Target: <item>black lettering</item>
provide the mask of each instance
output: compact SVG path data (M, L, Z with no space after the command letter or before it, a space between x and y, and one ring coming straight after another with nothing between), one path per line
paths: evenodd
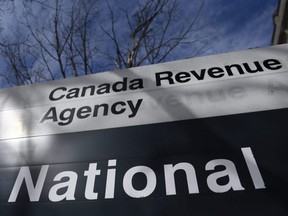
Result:
M135 79L130 81L129 89L131 90L142 89L144 88L143 84L143 80L141 79Z
M121 101L114 103L111 107L111 112L114 114L121 114L125 112L126 110L125 105L126 107L126 103L122 101ZM121 108L117 110L117 106L121 106L125 108Z
M112 86L112 90L115 92L126 91L127 89L127 78L125 78L127 77L123 78L123 81L119 81L114 83Z
M67 91L67 88L63 87L58 87L60 88L57 88L52 91L51 92L49 96L49 99L52 101L56 101L61 99L65 97L65 94L63 94L57 97L54 96L54 93L59 90L66 91Z
M139 99L136 104L135 106L133 103L133 101L129 100L128 99L127 103L132 113L128 116L130 118L135 117L140 107L143 100L144 99Z
M87 87L83 87L81 95L81 97L85 97L86 95L86 91L90 89L90 96L93 96L95 92L95 86L85 86Z
M267 69L273 70L277 70L282 68L281 62L277 61L279 60L273 59L268 59L264 61L263 64Z
M80 89L78 88L73 88L68 90L69 94L66 95L66 97L67 99L78 98L79 96Z
M263 70L263 69L260 64L259 62L255 61L254 64L256 67L256 69L252 70L249 65L248 63L243 63L243 65L247 72L250 73L262 72Z
M64 109L60 114L59 119L63 122L58 122L58 125L63 126L70 124L73 120L75 112L75 108L66 108L68 109ZM66 115L67 114L69 115Z
M102 107L103 109L103 116L104 116L108 115L109 107L109 105L104 103L104 104L95 105L94 108L93 117L97 117L98 115L99 108Z
M91 113L92 110L91 107L87 106L84 106L80 108L79 109L77 112L77 116L79 119L83 119L89 117Z
M173 73L170 71L165 71L163 72L159 72L155 74L156 78L156 86L161 86L161 82L162 80L166 80L170 83L168 84L174 84L174 82L173 77L172 79Z
M57 122L57 116L56 107L51 107L40 121L40 123L44 123L43 122L50 119L54 121L52 122Z
M241 66L237 64L232 64L234 65L226 65L225 68L227 72L227 73L229 76L233 76L234 75L232 71L232 68L236 68L240 75L241 74L245 74Z
M220 78L224 76L224 70L222 68L218 67L211 67L213 68L209 68L208 71L208 75L213 78Z
M197 80L203 80L205 76L206 70L207 69L201 69L200 74L200 75L195 71L190 71L193 75L196 79L197 77Z
M98 89L96 93L101 95L102 94L110 93L110 84L106 83L104 84L102 84L98 86Z
M180 83L184 83L190 81L191 77L191 75L187 72L180 72L175 75L175 80Z

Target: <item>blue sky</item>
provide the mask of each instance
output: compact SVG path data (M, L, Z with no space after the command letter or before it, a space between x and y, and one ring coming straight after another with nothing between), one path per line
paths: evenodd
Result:
M203 22L207 22L211 30L211 34L215 33L215 39L209 42L208 50L204 52L204 55L240 50L243 50L251 48L267 46L271 44L271 41L274 27L273 26L273 15L277 7L278 1L276 0L228 0L206 0L205 6L202 15Z
M273 16L278 4L278 0L204 0L204 5L201 11L195 27L195 31L187 37L186 41L190 42L196 39L198 41L189 45L185 44L178 47L168 60L175 60L197 56L202 56L241 50L259 47L263 47L271 45L273 30L274 30L273 21ZM123 44L127 43L129 35L127 23L123 9L132 13L136 10L135 5L137 1L125 0L108 0L114 12L118 37L121 38ZM25 29L19 28L19 21L23 20L23 7L22 0L15 0L15 5L13 13L0 12L0 22L2 29L2 35L10 39L15 38L15 30L19 31L21 35L25 35ZM190 23L193 18L198 11L201 4L201 0L179 0L179 13L172 29L171 33L176 32L184 25ZM110 26L109 12L105 1L98 1L95 5L102 14L95 26L102 27L109 30ZM40 5L35 4L33 9L39 16L36 22L47 22L49 15L41 13ZM105 66L110 64L98 57L97 65L94 71L103 71L113 69ZM111 42L106 38L100 44L101 49L112 51ZM98 30L95 36L95 44L104 34ZM4 60L0 56L0 70L6 70ZM69 1L60 1L65 7L69 7ZM55 0L46 0L45 4L54 4ZM52 69L57 71L57 65ZM7 87L5 83L0 86ZM35 68L38 62L34 62Z
M209 0L206 7L207 13L214 27L219 30L220 36L212 43L210 52L215 53L239 50L244 50L250 48L261 47L270 45L271 43L274 26L273 25L273 15L277 7L278 1L276 0L243 0L239 1L235 0L227 0L217 1Z
M278 0L204 0L204 6L201 12L198 22L199 26L206 26L201 30L195 34L202 34L202 37L207 37L205 48L199 52L196 52L196 55L207 55L239 50L243 50L251 48L269 46L271 43L274 26L273 25L273 14L274 14L278 4ZM201 0L179 0L179 8L181 12L179 19L180 24L185 19L187 23L193 18L199 8ZM128 5L133 9L133 1L110 0L111 4L116 8L119 7L119 1L122 8ZM176 57L181 59L183 54L185 57L190 55L192 58L195 54L192 47L188 52L186 45L181 52L182 54ZM120 26L125 25L119 19ZM175 31L177 31L177 25L175 25ZM129 1L129 4L124 3Z

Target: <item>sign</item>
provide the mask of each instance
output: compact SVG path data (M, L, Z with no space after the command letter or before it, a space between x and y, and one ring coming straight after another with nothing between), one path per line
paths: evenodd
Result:
M1 215L112 215L268 215L287 216L288 210L286 195L288 190L287 154L288 89L288 45L277 46L140 67L117 72L110 72L34 85L0 90L0 211Z

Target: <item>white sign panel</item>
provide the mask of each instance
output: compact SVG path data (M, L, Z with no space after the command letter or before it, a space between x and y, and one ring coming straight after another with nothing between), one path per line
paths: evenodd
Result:
M90 130L173 121L249 112L283 108L288 106L287 92L288 80L288 60L287 56L288 48L287 44L267 48L192 59L130 69L124 71L103 73L79 78L74 78L34 85L2 90L0 92L0 138L3 139Z

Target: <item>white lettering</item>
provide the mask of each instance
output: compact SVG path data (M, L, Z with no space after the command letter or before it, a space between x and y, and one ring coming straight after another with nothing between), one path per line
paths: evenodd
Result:
M115 181L116 173L116 169L108 169L107 173L106 186L105 193L105 197L106 199L110 199L114 198ZM108 164L109 167L116 166L117 161L115 160L110 160L109 159Z
M96 192L94 192L94 188L96 177L96 176L101 174L101 170L97 170L97 163L91 163L93 164L89 164L89 169L84 172L84 176L88 177L87 178L85 190L85 198L89 200L94 200L98 198L98 193Z
M177 170L182 170L185 172L186 176L189 194L194 194L199 193L198 185L196 177L196 173L194 168L191 164L182 162L184 163L179 163L174 166L172 164L164 165L165 182L166 188L166 195L176 195L175 177L174 174Z
M239 176L238 176L236 168L233 162L225 159L215 159L217 160L212 160L207 163L205 169L208 170L214 170L216 166L223 166L227 169L214 173L208 176L207 181L208 186L213 192L218 193L223 193L228 191L231 189L235 190L233 191L245 190L242 186L240 182ZM227 176L229 180L227 184L221 185L217 182L217 180L226 176Z
M17 178L9 198L8 202L15 202L19 193L23 181L25 181L30 201L33 202L37 202L39 201L43 186L47 173L49 166L50 165L43 165L41 168L39 176L35 186L34 187L33 183L29 167L25 166L26 167L21 167Z
M53 202L57 202L61 201L65 199L68 200L75 200L75 193L78 175L74 172L70 171L66 171L60 173L55 176L54 181L60 181L64 178L68 178L69 180L65 182L59 183L55 185L50 189L49 194L49 199ZM67 188L66 192L60 195L56 192L63 188Z
M264 181L261 174L255 159L253 155L253 153L250 148L246 147L248 148L241 148L244 158L248 168L250 174L254 185L256 189L261 189L266 188L265 185Z
M146 166L136 166L134 167L133 167L126 172L123 179L123 187L127 195L134 198L141 198L149 196L155 189L156 187L156 182L157 182L155 173L154 172L152 169ZM147 183L145 187L141 190L137 190L133 187L132 180L134 176L137 173L141 173L145 174L147 181Z

